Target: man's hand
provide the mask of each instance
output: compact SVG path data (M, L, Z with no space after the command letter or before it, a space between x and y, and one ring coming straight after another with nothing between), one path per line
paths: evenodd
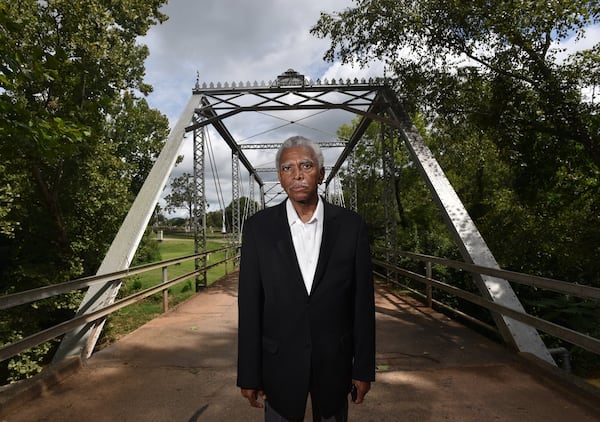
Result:
M241 393L243 397L247 398L251 406L258 408L263 408L264 404L258 401L259 397L262 401L266 400L266 396L262 390L246 389L241 389Z
M353 383L356 387L357 393L356 399L353 403L358 404L362 403L365 396L368 392L370 389L371 383L367 381L353 380L352 381L352 385Z

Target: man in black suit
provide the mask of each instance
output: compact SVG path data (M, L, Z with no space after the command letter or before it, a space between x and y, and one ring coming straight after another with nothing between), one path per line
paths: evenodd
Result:
M298 136L287 139L278 151L276 161L279 179L289 198L283 203L255 214L244 225L239 280L238 385L252 407L265 408L265 421L303 421L308 394L310 394L314 421L346 421L348 413L348 394L353 387L356 393L355 403L361 403L375 377L375 323L374 296L368 236L364 220L354 212L328 203L319 197L317 188L324 178L323 155L318 145L307 139Z

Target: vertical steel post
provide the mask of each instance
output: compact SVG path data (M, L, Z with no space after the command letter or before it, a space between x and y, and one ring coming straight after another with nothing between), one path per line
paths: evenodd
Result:
M232 151L232 201L231 205L232 211L232 226L231 243L238 243L241 241L240 220L240 182L239 159L239 155L237 151Z
M381 125L380 134L382 159L383 177L383 198L386 227L386 237L387 261L391 263L391 258L395 256L395 251L397 248L396 207L395 198L395 169L394 146L393 138L383 125ZM395 280L396 276L395 272L387 270L387 278Z
M432 286L431 282L432 278L432 265L431 261L427 261L426 264L426 276L429 281L426 286L427 307L432 308L432 301L433 303L432 294Z
M249 216L254 214L257 210L256 211L255 192L255 179L253 174L251 174L249 178L249 207L248 214Z
M170 174L175 164L184 140L185 128L192 120L194 112L200 101L200 95L192 95L189 101L175 126L171 131L168 138L122 224L96 274L105 274L128 268ZM85 359L91 354L104 324L104 319L95 323L85 324L66 334L53 358L53 362L59 362L70 356L80 356ZM77 315L87 314L113 303L120 288L122 282L111 282L106 284L90 286L78 310Z
M193 131L193 178L194 194L192 210L193 214L194 232L194 253L206 252L206 218L205 181L204 177L205 171L204 167L205 163L205 136L206 126L203 126ZM205 270L195 276L195 291L198 292L203 287L207 287L207 275ZM195 270L197 271L206 267L207 256L204 254L195 259Z
M356 212L358 211L357 196L357 171L356 154L355 149L353 149L349 159L348 168L348 179L347 177L348 185L348 195L349 199L350 209Z

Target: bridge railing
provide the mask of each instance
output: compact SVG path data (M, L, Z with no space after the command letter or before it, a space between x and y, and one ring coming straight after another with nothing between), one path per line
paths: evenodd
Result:
M120 283L124 278L158 269L162 269L162 282L152 287L139 291L92 312L80 315L0 348L0 362L8 359L26 350L44 343L60 336L78 327L98 320L118 310L142 300L157 293L162 292L163 296L163 313L168 309L168 289L173 286L187 279L194 277L220 265L224 265L227 272L227 264L238 259L239 255L237 245L232 245L206 251L196 254L129 268L117 272L80 278L75 280L7 295L0 297L0 310L5 310L51 297L82 289L98 283ZM225 258L175 278L168 280L168 267L223 251L226 253Z
M432 264L461 270L476 274L482 274L501 278L515 283L595 301L600 303L600 288L494 268L490 268L432 256L408 252L379 249L374 251L386 254L389 262L374 258L373 261L376 275L403 286L399 276L421 283L425 286L426 295L413 290L415 294L423 295L431 308L433 303L448 308L443 304L433 300L432 292L434 288L465 300L494 312L499 313L532 326L539 330L596 354L600 355L600 340L585 334L526 313L520 312L489 300L483 297L435 279L432 273ZM163 310L167 309L167 297L169 288L187 279L197 276L209 269L238 259L237 246L225 247L187 256L135 267L113 273L86 277L59 284L12 294L0 297L0 311L88 287L97 283L119 282L124 278L157 269L162 269L162 283L135 293L87 314L83 314L0 348L0 362L26 350L58 337L82 325L90 323L159 292L163 292ZM224 259L170 280L167 279L167 267L193 260L208 254L225 250L235 252ZM401 257L424 263L425 275L400 267L395 264ZM385 270L386 274L378 272L379 268ZM388 278L388 274L394 274L393 279ZM477 321L463 313L462 316Z
M497 313L501 314L529 325L541 331L596 354L600 355L600 339L596 338L527 313L520 312L489 300L483 297L435 279L432 274L432 264L461 270L476 274L487 275L504 279L508 281L536 288L560 293L574 297L600 302L600 288L599 288L495 268L485 267L422 254L378 248L373 251L387 255L387 260L397 262L401 257L424 263L425 275L400 267L393 263L377 259L373 259L376 274L387 280L398 284L425 298L427 305L431 308L433 301L431 291L435 288ZM414 290L402 283L398 276L422 283L425 287L425 294ZM385 269L385 274L378 272L377 268ZM447 308L443 303L435 303ZM468 315L463 315L472 320Z

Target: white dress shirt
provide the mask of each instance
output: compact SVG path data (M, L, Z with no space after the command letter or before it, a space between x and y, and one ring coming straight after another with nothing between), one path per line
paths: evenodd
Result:
M324 210L322 201L319 196L316 209L309 221L305 223L299 218L290 200L286 200L286 211L296 255L306 289L309 295L311 291L319 255L322 237L323 229Z

